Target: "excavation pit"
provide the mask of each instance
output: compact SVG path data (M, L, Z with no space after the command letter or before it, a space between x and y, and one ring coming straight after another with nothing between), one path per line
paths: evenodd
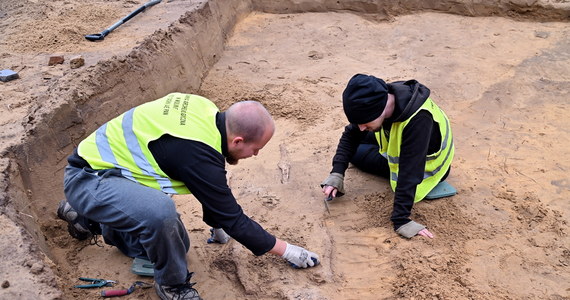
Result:
M272 254L256 257L235 241L225 246L205 244L210 231L201 220L201 207L191 195L175 197L192 242L188 263L203 299L260 299L507 298L562 298L568 296L568 246L569 186L567 176L570 139L567 114L570 73L568 19L570 9L565 1L528 4L524 0L506 3L461 1L278 1L163 1L114 31L100 43L86 42L81 35L98 31L144 3L97 2L97 8L72 0L62 4L40 1L0 5L7 12L0 19L5 39L0 48L2 67L18 71L20 79L2 84L2 160L4 192L1 198L0 299L99 299L101 290L74 289L79 277L113 279L123 288L142 278L130 273L131 260L109 246L100 247L72 239L66 232L66 224L55 216L56 205L63 196L62 177L67 157L80 140L108 120L134 106L174 91L202 94L224 109L237 100L254 99L265 104L277 121L277 133L260 155L228 168L229 183L246 213L278 237L306 247L322 256L322 266L309 270L294 270ZM397 238L389 223L392 195L387 183L351 167L347 172L347 194L325 211L319 185L329 172L331 160L346 121L342 111L341 94L349 78L356 73L370 73L389 81L416 79L430 87L434 100L446 111L452 122L457 152L450 180L460 193L451 199L418 202L411 217L429 226L437 236L435 240ZM48 68L46 59L53 54L85 57L86 66L71 70L66 63ZM158 299L152 289L138 291L129 297Z

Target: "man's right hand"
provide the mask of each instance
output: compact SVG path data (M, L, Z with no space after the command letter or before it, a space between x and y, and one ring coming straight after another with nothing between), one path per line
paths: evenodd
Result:
M332 186L327 186L324 186L322 191L325 196L327 201L331 201L332 200L337 196L338 192L338 190Z
M292 267L297 268L304 268L316 266L320 263L319 260L318 255L299 246L293 245L287 243L286 247L285 252L282 256L284 258L289 262Z
M331 173L321 184L322 189L323 187L323 192L327 197L332 193L333 193L333 197L341 196L345 194L344 187L344 177L342 174L338 173ZM335 188L337 190L335 194L334 192Z

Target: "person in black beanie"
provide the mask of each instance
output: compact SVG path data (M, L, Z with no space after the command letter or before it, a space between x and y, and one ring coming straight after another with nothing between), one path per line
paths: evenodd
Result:
M370 75L356 74L349 81L342 95L344 112L350 124L345 127L332 162L332 170L329 175L321 184L323 192L328 199L344 195L344 176L350 162L361 170L387 178L395 194L391 220L397 233L407 238L417 235L433 238L433 234L423 225L410 219L413 204L422 200L437 186L445 180L449 174L454 154L453 138L449 120L443 111L429 98L430 90L416 80L400 81L388 83L379 78Z

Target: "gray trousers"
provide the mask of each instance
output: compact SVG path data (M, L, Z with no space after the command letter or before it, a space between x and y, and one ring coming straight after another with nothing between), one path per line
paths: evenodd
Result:
M94 171L88 168L83 169L74 167L68 165L65 170L64 183L64 190L67 201L76 210L78 214L100 224L103 238L107 244L115 246L127 256L148 259L154 264L155 279L158 284L165 285L174 285L184 283L188 273L186 254L190 247L190 240L171 197L161 191L134 182L121 176L119 170L114 169L110 170Z

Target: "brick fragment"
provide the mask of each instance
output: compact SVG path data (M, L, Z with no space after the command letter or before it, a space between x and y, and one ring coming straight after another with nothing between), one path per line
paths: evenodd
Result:
M48 65L51 66L58 64L63 64L64 60L64 57L62 56L51 56L49 59Z

